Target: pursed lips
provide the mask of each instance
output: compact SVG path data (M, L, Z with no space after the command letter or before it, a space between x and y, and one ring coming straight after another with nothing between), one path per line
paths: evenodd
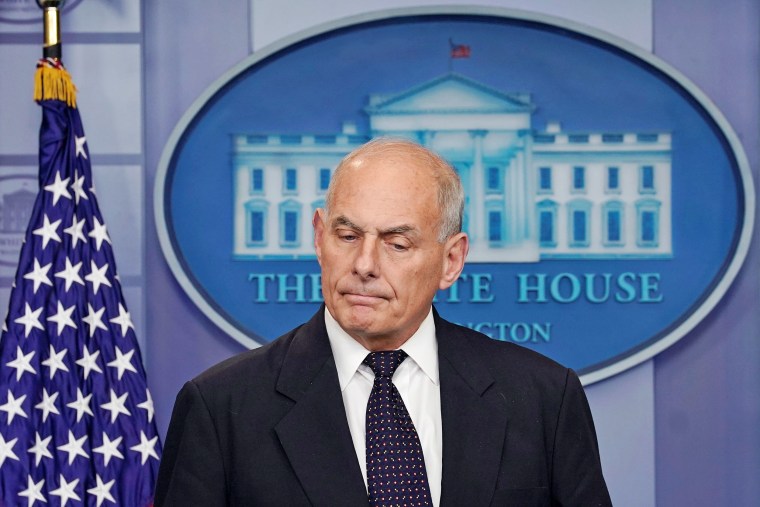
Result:
M376 304L380 300L385 300L386 298L380 295L371 294L359 292L341 292L341 294L349 303L361 305L367 305Z

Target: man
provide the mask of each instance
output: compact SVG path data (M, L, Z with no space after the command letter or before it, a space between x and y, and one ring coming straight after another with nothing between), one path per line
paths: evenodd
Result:
M324 305L310 321L267 345L225 361L186 384L178 396L167 437L157 485L156 505L308 505L339 506L386 505L484 506L493 505L611 505L601 469L592 417L576 374L527 349L494 340L441 319L431 306L436 290L449 288L462 272L469 240L461 230L464 196L457 174L437 155L409 141L380 138L349 154L336 169L324 207L314 215L315 247L322 274Z

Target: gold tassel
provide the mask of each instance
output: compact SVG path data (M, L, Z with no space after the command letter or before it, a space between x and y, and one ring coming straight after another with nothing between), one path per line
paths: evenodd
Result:
M76 88L71 79L71 76L59 62L52 63L50 60L41 60L37 67L35 75L34 98L35 101L48 100L58 100L65 101L71 108L76 108Z

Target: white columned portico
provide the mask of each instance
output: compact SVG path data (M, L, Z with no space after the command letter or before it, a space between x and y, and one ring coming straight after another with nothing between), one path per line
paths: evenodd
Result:
M525 185L525 158L524 149L517 149L516 156L513 158L511 166L514 173L514 189L510 192L515 202L515 208L514 223L516 224L515 231L515 241L522 242L526 240L525 227L527 211Z
M474 243L485 241L488 236L487 229L484 217L484 210L483 203L485 202L484 193L485 186L483 160L483 141L486 134L486 130L474 130L469 133L473 141L473 161L470 173L472 198L471 198L469 231L471 239Z

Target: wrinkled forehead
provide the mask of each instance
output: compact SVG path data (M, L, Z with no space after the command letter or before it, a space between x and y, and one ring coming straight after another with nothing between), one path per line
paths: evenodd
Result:
M384 213L422 212L421 206L426 214L438 212L437 185L433 171L429 166L422 164L417 160L404 154L392 154L384 157L363 157L345 165L333 181L332 200L333 211L343 213L350 210L369 209Z

